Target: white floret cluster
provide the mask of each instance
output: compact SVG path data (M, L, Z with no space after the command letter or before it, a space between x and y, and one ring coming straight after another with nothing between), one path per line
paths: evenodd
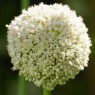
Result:
M32 81L38 86L42 86L42 87L47 89L48 90L53 90L56 85L62 85L66 83L69 79L74 79L75 75L79 73L79 71L84 69L84 67L87 67L89 58L91 42L89 37L87 33L88 30L83 22L82 18L81 17L77 17L76 12L70 9L68 5L64 5L56 3L52 5L48 5L41 3L38 5L31 6L28 10L23 10L21 15L17 17L8 25L7 24L8 30L8 50L9 54L12 59L11 59L13 66L13 70L19 70L19 74L25 76L26 81L27 80Z

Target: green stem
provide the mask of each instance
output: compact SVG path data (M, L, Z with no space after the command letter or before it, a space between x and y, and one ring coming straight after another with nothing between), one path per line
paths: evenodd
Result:
M25 95L25 80L23 76L19 76L18 83L18 95ZM21 10L25 8L29 8L28 7L30 3L30 0L21 0Z
M43 95L51 95L51 91L49 91L44 88L43 89Z
M30 4L30 0L21 0L21 10L27 8L28 8L29 4Z
M25 95L25 80L23 76L19 76L18 85L18 95Z

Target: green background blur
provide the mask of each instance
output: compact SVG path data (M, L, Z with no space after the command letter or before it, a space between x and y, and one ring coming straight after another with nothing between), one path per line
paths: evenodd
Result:
M66 85L61 86L57 86L53 92L52 90L52 95L95 95L95 0L31 0L30 5L37 4L41 3L39 2L45 2L43 3L49 4L58 3L67 4L72 8L70 9L76 10L77 14L82 16L84 20L84 22L89 29L88 33L92 41L92 45L93 45L91 48L92 53L90 55L89 65L85 70L80 72L75 78L74 80L69 80ZM14 71L14 72L10 69L12 68L11 59L8 54L6 46L7 46L7 30L5 26L5 25L10 23L13 18L14 20L14 17L19 15L21 11L20 10L20 0L0 0L0 95L17 95L18 83L18 71ZM37 87L31 82L26 81L26 95L42 95L42 88L39 88Z

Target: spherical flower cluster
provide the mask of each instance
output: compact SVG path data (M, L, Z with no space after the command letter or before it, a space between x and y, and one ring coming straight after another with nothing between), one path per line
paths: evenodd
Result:
M8 52L12 59L11 59L13 66L13 70L19 70L19 74L25 76L26 81L27 80L32 81L38 86L42 86L42 87L47 89L48 90L53 90L56 85L62 85L66 83L69 79L74 79L75 75L79 73L79 71L84 69L84 67L88 66L89 55L91 51L90 50L91 42L89 37L87 33L88 30L83 22L81 17L77 17L76 12L70 9L68 5L56 4L56 3L52 5L48 5L41 3L38 5L31 6L28 10L23 10L21 15L15 18L10 24L11 25L7 25L8 29Z

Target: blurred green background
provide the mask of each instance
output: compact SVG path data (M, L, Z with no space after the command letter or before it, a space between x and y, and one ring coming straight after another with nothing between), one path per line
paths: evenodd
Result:
M57 86L53 92L52 90L52 95L95 95L95 0L31 0L29 5L38 4L41 2L43 2L47 4L60 3L64 4L68 4L71 8L71 9L76 10L77 14L82 16L84 20L84 22L89 29L88 33L92 41L92 45L93 45L91 48L92 53L90 55L89 65L85 70L80 72L75 78L74 80L69 80L66 85L61 86ZM8 54L6 46L7 46L7 30L5 26L5 25L10 23L13 18L14 20L14 17L19 15L20 13L20 0L0 0L0 95L17 95L18 83L18 71L14 71L14 72L10 69L12 68L11 59ZM42 88L39 88L37 87L31 82L26 81L26 95L42 95Z

